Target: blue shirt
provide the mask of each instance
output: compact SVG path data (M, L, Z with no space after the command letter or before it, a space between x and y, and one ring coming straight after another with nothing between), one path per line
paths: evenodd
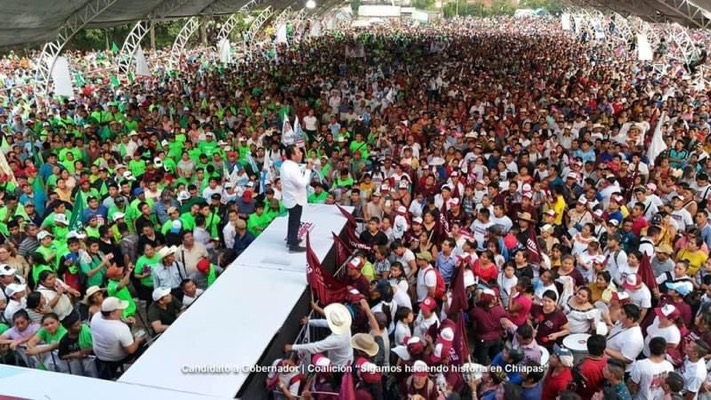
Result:
M522 399L525 400L538 400L542 398L542 386L541 382L537 382L536 386L528 388L524 387L522 391Z
M454 274L455 270L456 259L453 253L449 256L445 256L442 251L437 255L436 262L436 266L439 270L446 284L450 284Z
M233 248L237 256L238 256L254 241L255 237L251 233L247 231L241 238L239 234L237 234L234 239L234 244Z

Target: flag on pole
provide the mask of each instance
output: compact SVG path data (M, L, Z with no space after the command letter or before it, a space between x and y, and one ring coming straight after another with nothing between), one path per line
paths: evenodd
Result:
M297 147L303 147L305 143L304 136L305 138L305 134L302 128L299 120L298 115L295 117L294 127L295 143Z
M266 193L266 187L267 183L271 181L271 157L268 150L265 154L264 161L260 178L260 193Z
M343 265L347 261L349 257L352 252L352 250L336 233L332 232L334 242L335 246L335 252L336 266L339 267Z
M256 163L256 162L252 156L251 153L248 152L246 156L246 158L247 162L252 170L252 173L255 173L260 170L259 169Z
M345 229L346 240L350 248L354 250L358 249L366 251L372 251L372 246L366 244L362 242L356 233L357 222L354 216L349 212L339 205L335 204L344 217L348 220Z
M448 315L453 315L468 309L468 298L464 280L464 273L467 266L471 263L465 258L471 258L469 257L464 258L457 258L457 265L458 263L456 274L454 277L451 288L452 294L452 298L449 310Z
M662 128L667 119L666 112L663 112L656 124L652 138L650 143L648 149L647 157L649 162L650 167L653 167L656 159L661 153L667 149L667 146L664 140L662 133Z
M529 226L528 231L528 236L526 246L527 250L529 254L529 261L533 264L540 264L543 260L535 232L535 228L533 226Z
M291 144L296 144L296 134L288 118L288 116L284 116L284 119L282 129L282 143L286 146L293 145Z
M81 190L78 190L75 196L74 201L73 208L71 216L68 227L70 231L75 230L82 230L82 218L84 211L84 207L85 201Z
M348 289L346 285L337 280L327 271L323 270L322 266L311 245L310 240L310 234L307 231L306 238L307 282L322 305L327 305L333 303L342 302L345 298Z
M343 374L340 388L339 392L338 399L343 400L356 400L355 388L353 378L353 373L347 372ZM351 363L350 361L348 366L350 367ZM350 371L350 368L347 368L347 371Z
M451 357L452 364L457 365L462 365L469 362L470 354L471 354L468 345L468 341L466 333L464 311L460 311L456 323L452 348L457 357Z
M638 271L639 275L646 286L652 291L658 287L654 273L651 264L650 257L645 253L642 258Z
M112 42L111 52L115 55L119 53L120 49L119 48L115 42Z
M120 85L120 83L118 78L116 75L112 75L110 78L110 82L111 86L116 87Z

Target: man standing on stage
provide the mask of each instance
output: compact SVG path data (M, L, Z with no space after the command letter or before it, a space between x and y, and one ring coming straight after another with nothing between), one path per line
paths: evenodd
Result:
M287 160L284 161L281 167L280 174L282 185L282 202L289 212L287 243L290 253L304 252L306 250L300 243L298 236L303 208L307 203L307 187L310 183L311 177L312 162L309 161L305 170L301 171L299 164L303 158L303 150L293 145L289 145L286 149Z

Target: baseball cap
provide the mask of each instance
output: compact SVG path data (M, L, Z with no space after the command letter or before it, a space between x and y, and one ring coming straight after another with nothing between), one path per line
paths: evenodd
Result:
M622 286L626 289L629 290L634 290L643 283L640 275L638 274L631 274L626 277L626 278Z
M437 305L435 300L431 297L427 296L421 303L420 301L420 309L423 310L431 311L435 309Z
M112 217L112 220L115 222L119 220L120 219L125 217L125 214L121 212L115 212Z
M67 239L77 239L81 240L86 238L86 235L77 231L70 231L67 235Z
M13 268L6 264L2 264L1 266L0 264L0 276L8 276L15 275L16 271L17 270Z
M121 300L115 297L108 297L102 302L101 309L102 312L111 312L117 310L121 310L126 309L129 305L128 301Z
M22 292L26 290L26 286L27 285L23 284L12 283L5 288L5 294L9 297L11 297L18 293Z
M133 190L133 194L134 196L138 196L144 193L144 192L143 188L139 187Z
M359 257L355 257L350 260L348 264L348 268L351 269L361 270L364 264L363 260Z
M668 289L674 291L678 293L682 296L685 296L692 292L693 288L692 282L687 281L683 281L673 282L666 281L665 284Z
M556 344L554 347L554 353L560 361L564 366L569 368L573 366L574 361L574 357L571 351L565 347L561 347Z
M665 306L655 308L655 314L659 317L663 317L672 320L678 319L681 315L679 310L674 306L670 304L663 305Z
M164 297L165 296L171 293L171 289L166 287L157 287L159 288L155 288L152 294L152 297L153 301L157 301ZM103 309L103 305L102 303L102 307Z
M628 293L624 292L620 292L614 291L616 292L612 292L612 299L619 301L622 305L630 303L630 297Z
M130 181L135 181L136 179L134 175L133 175L131 171L125 171L123 174L123 178Z
M42 240L47 237L53 237L53 236L50 232L46 231L42 230L44 231L40 231L37 235L37 239L41 241Z
M412 223L415 224L421 224L423 223L423 219L420 217L415 217L412 219Z
M427 365L424 361L420 360L416 360L412 366L412 372L413 376L420 377L426 377L428 374L428 367Z
M203 273L207 273L209 270L210 265L210 261L206 258L202 258L197 264L197 270Z

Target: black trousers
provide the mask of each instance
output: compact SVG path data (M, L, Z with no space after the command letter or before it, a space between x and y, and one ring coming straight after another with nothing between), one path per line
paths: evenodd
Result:
M299 242L298 234L301 223L301 219L303 208L302 206L297 204L293 207L289 209L288 222L287 243L290 248L295 248L299 246Z

